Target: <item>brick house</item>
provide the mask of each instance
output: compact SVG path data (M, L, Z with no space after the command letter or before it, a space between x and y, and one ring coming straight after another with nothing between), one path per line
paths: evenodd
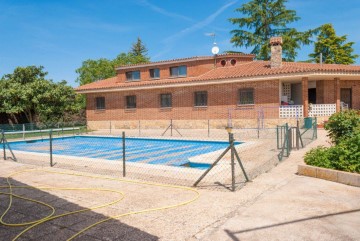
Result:
M326 118L333 113L344 108L360 109L360 66L290 62L282 62L282 39L276 36L270 40L271 48L271 61L254 61L254 55L248 54L222 54L213 56L195 57L116 67L117 76L81 86L76 89L77 93L86 95L87 104L86 113L88 124L91 128L104 128L105 122L112 121L119 128L131 126L133 122L140 120L149 126L158 125L162 120L166 122L171 119L178 120L190 126L197 126L196 122L207 120L217 120L217 126L222 125L230 117L250 126L259 120L259 115L267 125L289 118L315 116Z

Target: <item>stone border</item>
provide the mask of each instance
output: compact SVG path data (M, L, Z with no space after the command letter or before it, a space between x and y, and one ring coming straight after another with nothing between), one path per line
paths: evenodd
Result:
M306 165L298 165L298 174L301 175L306 176L313 177L326 180L340 183L353 186L360 187L360 174L353 173L324 168Z

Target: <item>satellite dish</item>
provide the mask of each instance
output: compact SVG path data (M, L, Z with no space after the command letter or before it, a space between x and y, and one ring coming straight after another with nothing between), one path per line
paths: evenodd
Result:
M220 47L216 46L216 43L215 46L212 47L212 50L211 50L214 55L218 54L219 52L219 48Z

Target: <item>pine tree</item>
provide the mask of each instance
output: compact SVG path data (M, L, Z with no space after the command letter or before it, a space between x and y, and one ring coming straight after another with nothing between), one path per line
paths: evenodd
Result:
M293 28L288 28L287 25L300 19L296 14L296 11L286 9L285 4L288 0L251 0L251 1L243 5L235 11L246 16L239 18L230 18L229 21L235 25L239 25L239 29L232 30L231 32L233 36L231 40L235 47L254 47L251 53L256 55L256 58L262 60L266 60L270 59L270 50L269 41L272 36L282 36L284 40L283 49L283 55L285 60L290 61L294 61L297 54L297 50L300 49L301 45L307 45L311 43L310 37L317 31L315 30L309 30L304 32L300 32Z
M87 84L96 81L101 80L112 77L116 75L115 67L122 65L145 63L150 62L150 59L147 55L147 50L139 37L136 43L133 44L131 50L127 53L120 53L115 59L109 60L111 59L102 58L95 60L89 59L82 62L82 66L75 70L79 75L76 81L81 85Z
M132 47L129 53L135 56L140 56L147 57L147 53L148 51L146 47L143 43L141 39L139 38L141 37L138 37L136 42L132 44Z
M320 53L322 53L322 57L323 63L330 64L351 64L355 63L355 59L359 57L359 55L353 53L354 49L352 47L355 42L347 42L346 44L347 39L347 35L341 36L337 36L335 30L331 24L325 24L320 27L320 32L314 45L314 53L310 54L311 62L320 63Z

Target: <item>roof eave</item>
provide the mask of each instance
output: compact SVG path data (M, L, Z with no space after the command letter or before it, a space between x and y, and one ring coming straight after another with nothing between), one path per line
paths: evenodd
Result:
M79 94L97 93L104 92L114 92L123 91L138 90L155 89L171 87L173 88L180 87L193 86L197 86L213 84L220 84L240 82L255 81L260 81L278 79L286 79L298 77L326 77L333 76L334 78L338 77L351 76L360 76L360 72L353 73L335 72L335 71L330 73L328 72L310 71L312 72L290 73L286 74L268 75L264 75L239 77L235 77L215 79L202 80L200 79L186 82L174 83L169 83L159 84L155 82L151 85L134 86L124 87L117 87L101 88L82 90L75 90Z

